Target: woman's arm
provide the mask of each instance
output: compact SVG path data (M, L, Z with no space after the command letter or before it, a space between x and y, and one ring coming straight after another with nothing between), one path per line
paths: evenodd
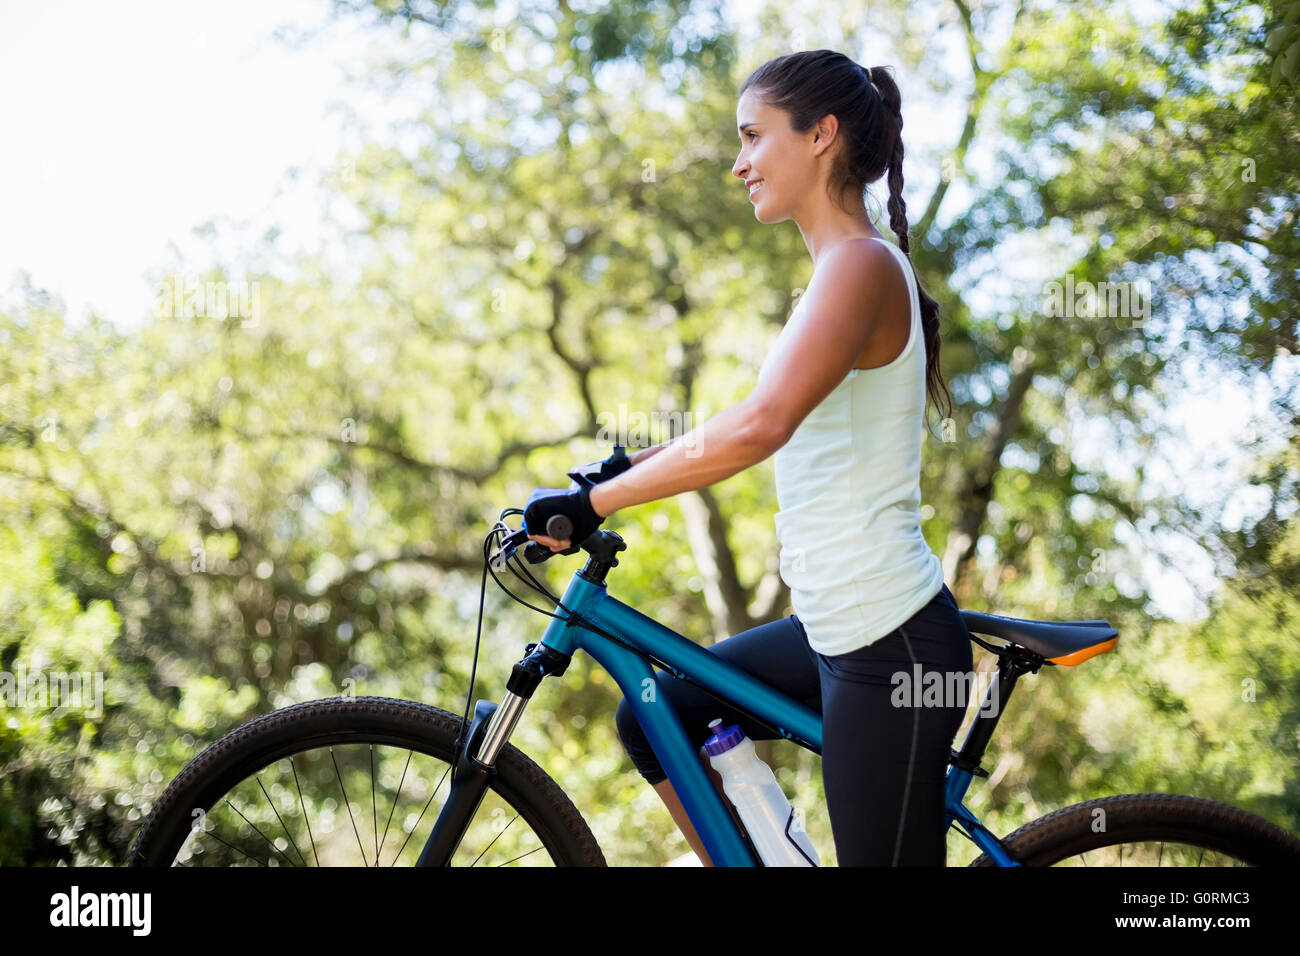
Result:
M620 509L712 485L766 459L784 443L786 436L778 433L770 418L761 414L758 403L751 398L723 411L706 422L666 443L638 451L632 468L592 489L589 500L597 514L604 517Z
M827 252L802 299L807 314L773 356L768 375L745 400L664 445L637 451L633 466L616 477L591 488L587 502L602 519L621 509L712 485L766 459L786 443L800 424L847 376L878 325L881 311L879 291L889 270L896 276L899 267L892 254L874 242L845 240ZM529 538L558 551L570 544L535 534Z
M621 508L656 500L714 484L769 457L788 439L788 434L777 431L775 424L780 419L763 411L767 406L752 396L669 442L639 450L629 458L634 464L620 474L591 488L588 499L593 510L602 518ZM545 535L529 535L529 539L557 551L570 547L568 538L561 541Z
M665 448L671 442L664 442L657 445L651 446L633 451L627 453L631 465L635 465L644 461L653 456Z
M826 254L801 302L808 313L773 356L768 376L746 400L730 408L660 448L647 449L642 463L591 489L589 502L598 515L605 517L620 509L705 487L725 479L769 457L787 441L802 421L844 380L876 328L881 311L880 291L889 272L897 276L899 266L891 253L876 242L864 240L841 242Z

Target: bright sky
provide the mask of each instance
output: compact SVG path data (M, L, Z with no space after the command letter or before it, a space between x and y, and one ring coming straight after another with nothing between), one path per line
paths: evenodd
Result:
M346 77L393 42L347 23L332 23L322 0L195 0L186 3L141 0L112 4L54 0L0 7L0 128L9 133L0 155L0 297L9 292L20 269L63 298L76 321L92 309L124 328L145 319L155 298L152 276L182 261L191 273L214 259L237 260L239 230L223 235L224 248L193 236L192 229L208 219L280 226L291 246L311 248L320 234L321 204L313 184L354 140L330 105L343 102L379 129L391 106ZM1246 464L1233 450L1244 419L1264 416L1268 383L1251 396L1216 377L1167 414L1183 437L1154 453L1157 480L1174 489L1193 480L1208 502L1222 500ZM1200 612L1189 578L1202 593L1213 583L1212 567L1196 550L1164 540L1177 570L1162 567L1149 542L1143 564L1158 605L1176 617ZM915 156L961 125L935 112L960 106L954 102L918 105L927 121L910 123L909 151ZM1125 467L1106 451L1106 435L1078 436L1097 469ZM272 37L280 26L325 26L311 41L294 49ZM871 47L854 58L870 65L895 61L888 50ZM801 48L841 47L835 40L808 33ZM922 188L934 180L922 170L915 178ZM302 170L295 180L285 176L291 166Z
M178 260L168 245L173 242L186 263L207 262L213 253L191 230L210 218L238 221L259 217L284 186L276 212L289 227L306 227L321 214L307 183L333 162L342 141L337 120L327 115L327 104L347 93L339 63L365 50L361 32L331 27L323 36L295 51L271 36L283 22L304 26L325 22L322 0L206 0L185 3L143 0L109 4L55 0L41 3L4 5L0 20L0 128L9 132L0 160L0 288L9 286L17 269L29 270L35 283L60 294L78 320L91 308L118 324L130 325L146 317L156 289L145 273ZM290 166L304 169L297 189L284 180Z

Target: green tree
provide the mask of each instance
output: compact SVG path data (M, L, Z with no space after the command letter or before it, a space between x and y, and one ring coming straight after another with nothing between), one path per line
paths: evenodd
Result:
M0 671L33 661L104 672L107 704L99 716L21 710L0 728L0 862L120 861L152 800L198 748L251 716L297 700L346 692L418 698L460 714L468 691L485 535L500 511L606 451L617 436L659 442L742 399L811 271L794 228L760 229L732 176L736 86L812 21L770 4L755 12L763 43L743 46L709 4L531 5L505 26L475 4L337 3L340 16L367 17L400 54L377 82L410 108L410 123L339 159L331 199L357 222L273 276L281 240L271 233L227 270L159 269L159 310L141 329L123 334L97 321L73 328L60 304L34 288L0 323L0 570ZM970 802L997 829L1099 793L1160 789L1224 798L1296 828L1295 679L1294 395L1280 392L1253 480L1273 504L1247 528L1143 488L1144 457L1162 436L1155 415L1193 358L1211 374L1258 379L1295 352L1294 88L1275 85L1267 39L1284 20L1248 3L1188 7L1157 26L1138 26L1119 8L1083 4L1051 9L935 2L889 14L827 7L825 45L852 51L869 25L887 31L918 86L904 89L904 115L927 94L967 90L949 155L908 151L908 195L936 169L912 227L915 264L944 311L943 365L957 405L925 459L926 534L963 606L1026 617L1108 617L1121 631L1120 651L1068 673L1052 667L1023 682ZM707 489L622 512L608 522L630 545L610 584L615 595L705 644L782 615L789 599L777 572L770 465ZM632 770L612 727L619 689L584 657L539 691L513 738L573 794L613 863L660 863L687 850L655 796ZM1138 541L1155 526L1182 530L1219 557L1227 589L1206 622L1155 621L1136 571ZM1150 280L1157 293L1151 319L1044 315L1044 284L1071 275L1081 282ZM545 620L489 589L474 696L499 697L508 669ZM821 848L831 847L816 758L784 742L766 749ZM977 310L980 276L1028 247L1037 270L1019 277L997 315ZM1072 431L1085 422L1108 424L1131 476L1083 465ZM239 315L212 308L207 284L258 283ZM962 38L968 75L953 77L931 41L936 28ZM574 567L559 558L539 571L555 590Z

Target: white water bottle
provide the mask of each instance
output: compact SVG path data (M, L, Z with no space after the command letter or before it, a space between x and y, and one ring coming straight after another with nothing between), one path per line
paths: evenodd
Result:
M714 734L703 745L711 764L721 775L725 793L736 809L764 866L820 866L819 856L770 768L755 752L754 744L737 725L722 726L722 719L715 719L708 724Z

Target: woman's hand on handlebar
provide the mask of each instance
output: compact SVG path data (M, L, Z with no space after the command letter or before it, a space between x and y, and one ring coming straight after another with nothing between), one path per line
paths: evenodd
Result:
M560 541L545 535L535 535L529 534L528 540L537 542L555 552L566 550L571 546L571 542L567 539Z
M537 488L533 490L524 509L524 526L529 539L554 552L567 551L571 553L577 550L573 542L581 543L593 534L604 521L604 517L594 511L589 498L593 485L587 484L567 489Z
M567 474L572 480L570 488L581 492L582 504L576 508L588 518L594 519L593 531L605 518L591 510L586 498L592 487L625 472L631 465L624 446L616 444L613 453L602 461L578 467ZM571 538L558 539L545 534L529 534L527 539L556 552L571 550L573 543ZM535 489L529 503L535 500L539 492L546 492L548 489Z

